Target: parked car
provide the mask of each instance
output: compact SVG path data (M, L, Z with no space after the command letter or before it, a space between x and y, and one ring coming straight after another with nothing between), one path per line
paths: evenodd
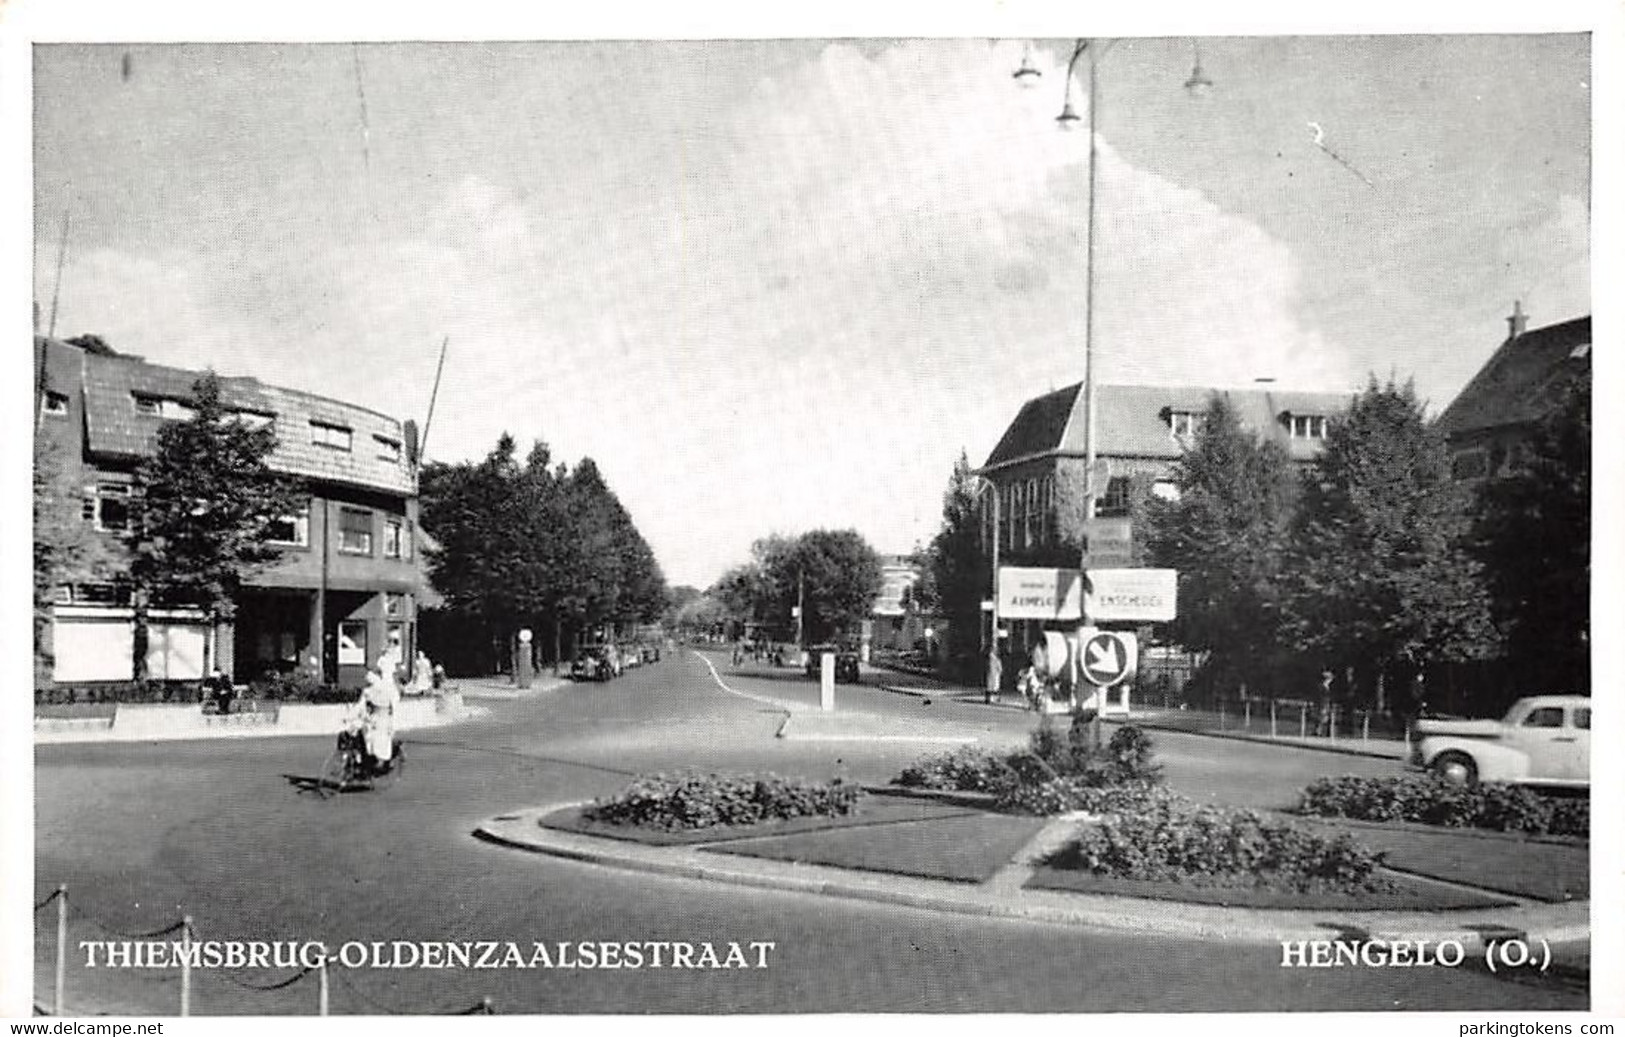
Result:
M1425 718L1415 722L1417 738L1409 763L1414 767L1429 770L1452 782L1469 785L1482 781L1589 788L1591 699L1581 695L1543 695L1518 699L1501 719L1468 720Z
M819 680L821 673L821 658L824 653L835 653L835 681L842 683L858 683L860 679L859 657L857 652L834 644L821 644L808 646L805 673L810 678Z
M617 675L618 667L614 658L614 649L609 646L598 645L583 648L571 662L570 677L575 680L585 680L606 681Z

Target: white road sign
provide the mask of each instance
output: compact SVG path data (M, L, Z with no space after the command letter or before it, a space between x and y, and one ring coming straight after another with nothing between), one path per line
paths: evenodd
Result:
M1081 618L1082 589L1079 570L1067 569L1001 567L999 571L997 616L1001 619L1074 620Z
M1097 632L1083 642L1080 672L1085 681L1099 687L1109 687L1123 681L1135 668L1137 644L1133 634L1110 632Z
M1085 594L1084 609L1090 621L1146 622L1165 622L1176 618L1177 572L1171 569L1089 569L1088 575L1089 586Z

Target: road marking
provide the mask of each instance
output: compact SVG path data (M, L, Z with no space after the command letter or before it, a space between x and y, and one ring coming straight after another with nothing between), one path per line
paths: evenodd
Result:
M703 654L697 650L691 650L708 668L714 680L720 689L728 693L755 701L759 703L771 706L788 714L795 712L794 705L732 688L724 682L713 663Z

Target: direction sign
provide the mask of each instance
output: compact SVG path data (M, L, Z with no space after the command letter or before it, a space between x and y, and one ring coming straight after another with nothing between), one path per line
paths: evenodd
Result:
M1170 569L1091 569L1088 573L1089 586L1085 593L1084 610L1090 621L1151 622L1165 622L1175 619L1177 599L1177 571Z
M1083 558L1083 567L1090 570L1129 567L1132 563L1132 524L1130 519L1125 517L1097 517L1084 520L1084 536L1086 548Z
M1110 632L1098 632L1088 638L1083 645L1080 672L1084 680L1098 687L1110 687L1124 680L1134 668L1136 645L1132 635Z

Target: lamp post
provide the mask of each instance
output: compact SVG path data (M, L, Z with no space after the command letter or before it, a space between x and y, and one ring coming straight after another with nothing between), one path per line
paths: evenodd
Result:
M972 477L982 486L978 495L985 494L992 499L992 537L990 585L990 618L987 667L991 670L999 651L998 639L999 627L998 594L1000 515L1000 503L997 485L985 476L978 473L972 473Z

